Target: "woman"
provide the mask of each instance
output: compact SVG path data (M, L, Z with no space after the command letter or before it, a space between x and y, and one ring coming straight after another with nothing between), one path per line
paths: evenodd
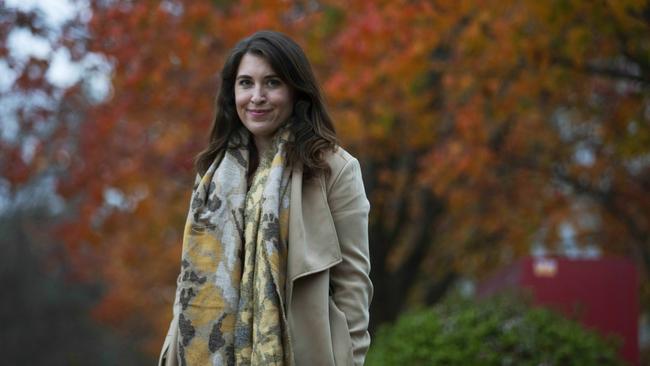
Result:
M367 232L369 205L365 195L358 161L337 145L334 129L309 63L300 46L280 32L262 31L241 40L231 52L223 68L215 118L207 147L196 159L197 174L184 233L181 272L178 279L173 319L160 356L160 365L277 365L362 365L369 345L368 311L373 289L368 275L370 269Z

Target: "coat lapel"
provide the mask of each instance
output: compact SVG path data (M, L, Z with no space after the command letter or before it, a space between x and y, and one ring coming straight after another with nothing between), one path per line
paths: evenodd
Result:
M303 183L303 173L301 167L295 167L292 172L289 229L289 244L287 268L287 303L290 304L292 294L293 282L300 277L327 269L341 261L341 254L337 236L332 216L327 201L324 178L320 177Z

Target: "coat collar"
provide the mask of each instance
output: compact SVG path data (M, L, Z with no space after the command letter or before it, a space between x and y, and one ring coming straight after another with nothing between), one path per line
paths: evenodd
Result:
M341 262L341 253L333 220L327 200L327 196L324 178L320 176L307 182L303 182L303 171L301 166L293 167L291 182L291 196L289 218L289 243L287 267L287 296L290 301L293 282L300 277L321 271Z

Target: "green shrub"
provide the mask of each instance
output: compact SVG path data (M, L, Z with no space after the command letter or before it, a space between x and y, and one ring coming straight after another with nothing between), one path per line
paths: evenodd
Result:
M452 298L432 308L408 313L400 317L395 324L382 327L375 336L367 359L367 365L373 366L386 365L535 365L624 365L617 355L617 349L612 339L606 340L593 331L588 331L579 324L547 309L530 307L518 295L503 295L479 302Z

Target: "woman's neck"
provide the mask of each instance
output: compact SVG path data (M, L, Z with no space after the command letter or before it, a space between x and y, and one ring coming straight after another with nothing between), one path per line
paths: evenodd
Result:
M260 158L260 154L255 143L251 142L249 145L249 164L247 174L247 180L249 187L256 170L259 165Z
M272 140L271 138L267 137L260 137L254 136L253 140L258 154L258 156L263 156L271 146Z

